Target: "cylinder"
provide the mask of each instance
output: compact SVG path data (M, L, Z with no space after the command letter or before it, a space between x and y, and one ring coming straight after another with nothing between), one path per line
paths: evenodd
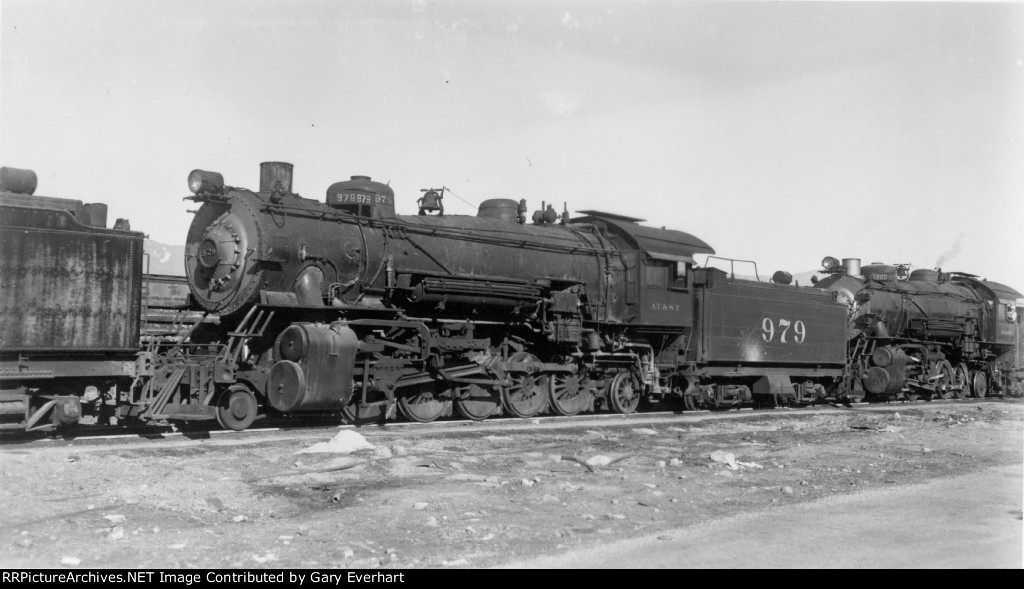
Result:
M34 193L37 185L37 178L35 172L31 170L6 167L0 167L0 191L31 195Z
M278 191L288 194L292 193L293 165L285 162L264 162L260 164L260 192L266 192L268 193Z
M271 367L267 378L266 393L269 404L278 411L284 412L340 409L348 403L352 395L355 355L360 343L353 330L342 324L327 325L321 324L297 323L288 327L278 336L276 345L282 358Z
M842 260L844 271L847 275L856 277L860 276L860 264L861 260L858 258L845 258Z

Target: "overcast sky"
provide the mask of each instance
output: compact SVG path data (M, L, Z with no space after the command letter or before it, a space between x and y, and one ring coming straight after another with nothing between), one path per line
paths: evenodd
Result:
M229 185L257 188L259 162L277 160L295 164L295 191L322 200L328 184L361 173L392 184L400 212L413 213L420 189L445 185L473 205L492 197L528 198L532 212L542 201L647 218L650 224L694 233L724 256L757 260L763 277L781 268L797 273L816 268L824 255L972 272L1024 289L1024 4L763 3L444 1L361 2L299 1L0 0L0 163L37 171L39 194L108 203L110 218L125 217L158 242L183 244L189 222L186 176L193 167L220 171ZM475 208L449 195L445 212L475 215Z

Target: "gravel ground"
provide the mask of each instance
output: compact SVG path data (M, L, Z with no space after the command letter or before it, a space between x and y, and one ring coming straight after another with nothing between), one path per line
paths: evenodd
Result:
M653 419L599 419L554 426L521 421L507 426L416 428L363 428L355 431L373 447L351 452L302 453L308 448L350 429L170 440L96 441L42 441L0 445L0 563L4 568L53 567L247 568L272 567L404 568L500 566L711 523L742 514L759 514L829 497L915 485L1024 462L1024 406L1017 402L995 400L976 403L921 403L835 409L691 414Z

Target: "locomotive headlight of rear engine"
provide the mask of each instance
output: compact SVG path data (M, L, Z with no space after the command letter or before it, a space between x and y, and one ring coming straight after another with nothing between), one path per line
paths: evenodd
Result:
M824 270L828 271L837 269L839 266L839 260L831 256L827 256L821 261Z
M221 192L224 186L223 176L219 173L195 169L188 175L188 185L189 189L193 194L208 193L217 193Z

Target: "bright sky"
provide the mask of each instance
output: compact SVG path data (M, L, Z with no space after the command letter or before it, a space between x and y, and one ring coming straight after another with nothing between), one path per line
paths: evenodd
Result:
M361 173L392 184L402 212L413 213L420 189L445 185L472 204L495 197L527 198L532 212L543 201L646 218L650 224L694 233L725 256L758 260L760 272L814 270L825 255L930 267L973 272L1024 290L1024 5L964 3L743 3L506 1L306 1L0 0L0 163L38 172L38 194L108 203L111 220L123 216L160 243L183 244L189 222L186 176L193 167L222 172L228 184L256 188L260 161L279 160L295 164L295 191L322 200L328 184ZM476 209L449 195L445 212L474 215Z

